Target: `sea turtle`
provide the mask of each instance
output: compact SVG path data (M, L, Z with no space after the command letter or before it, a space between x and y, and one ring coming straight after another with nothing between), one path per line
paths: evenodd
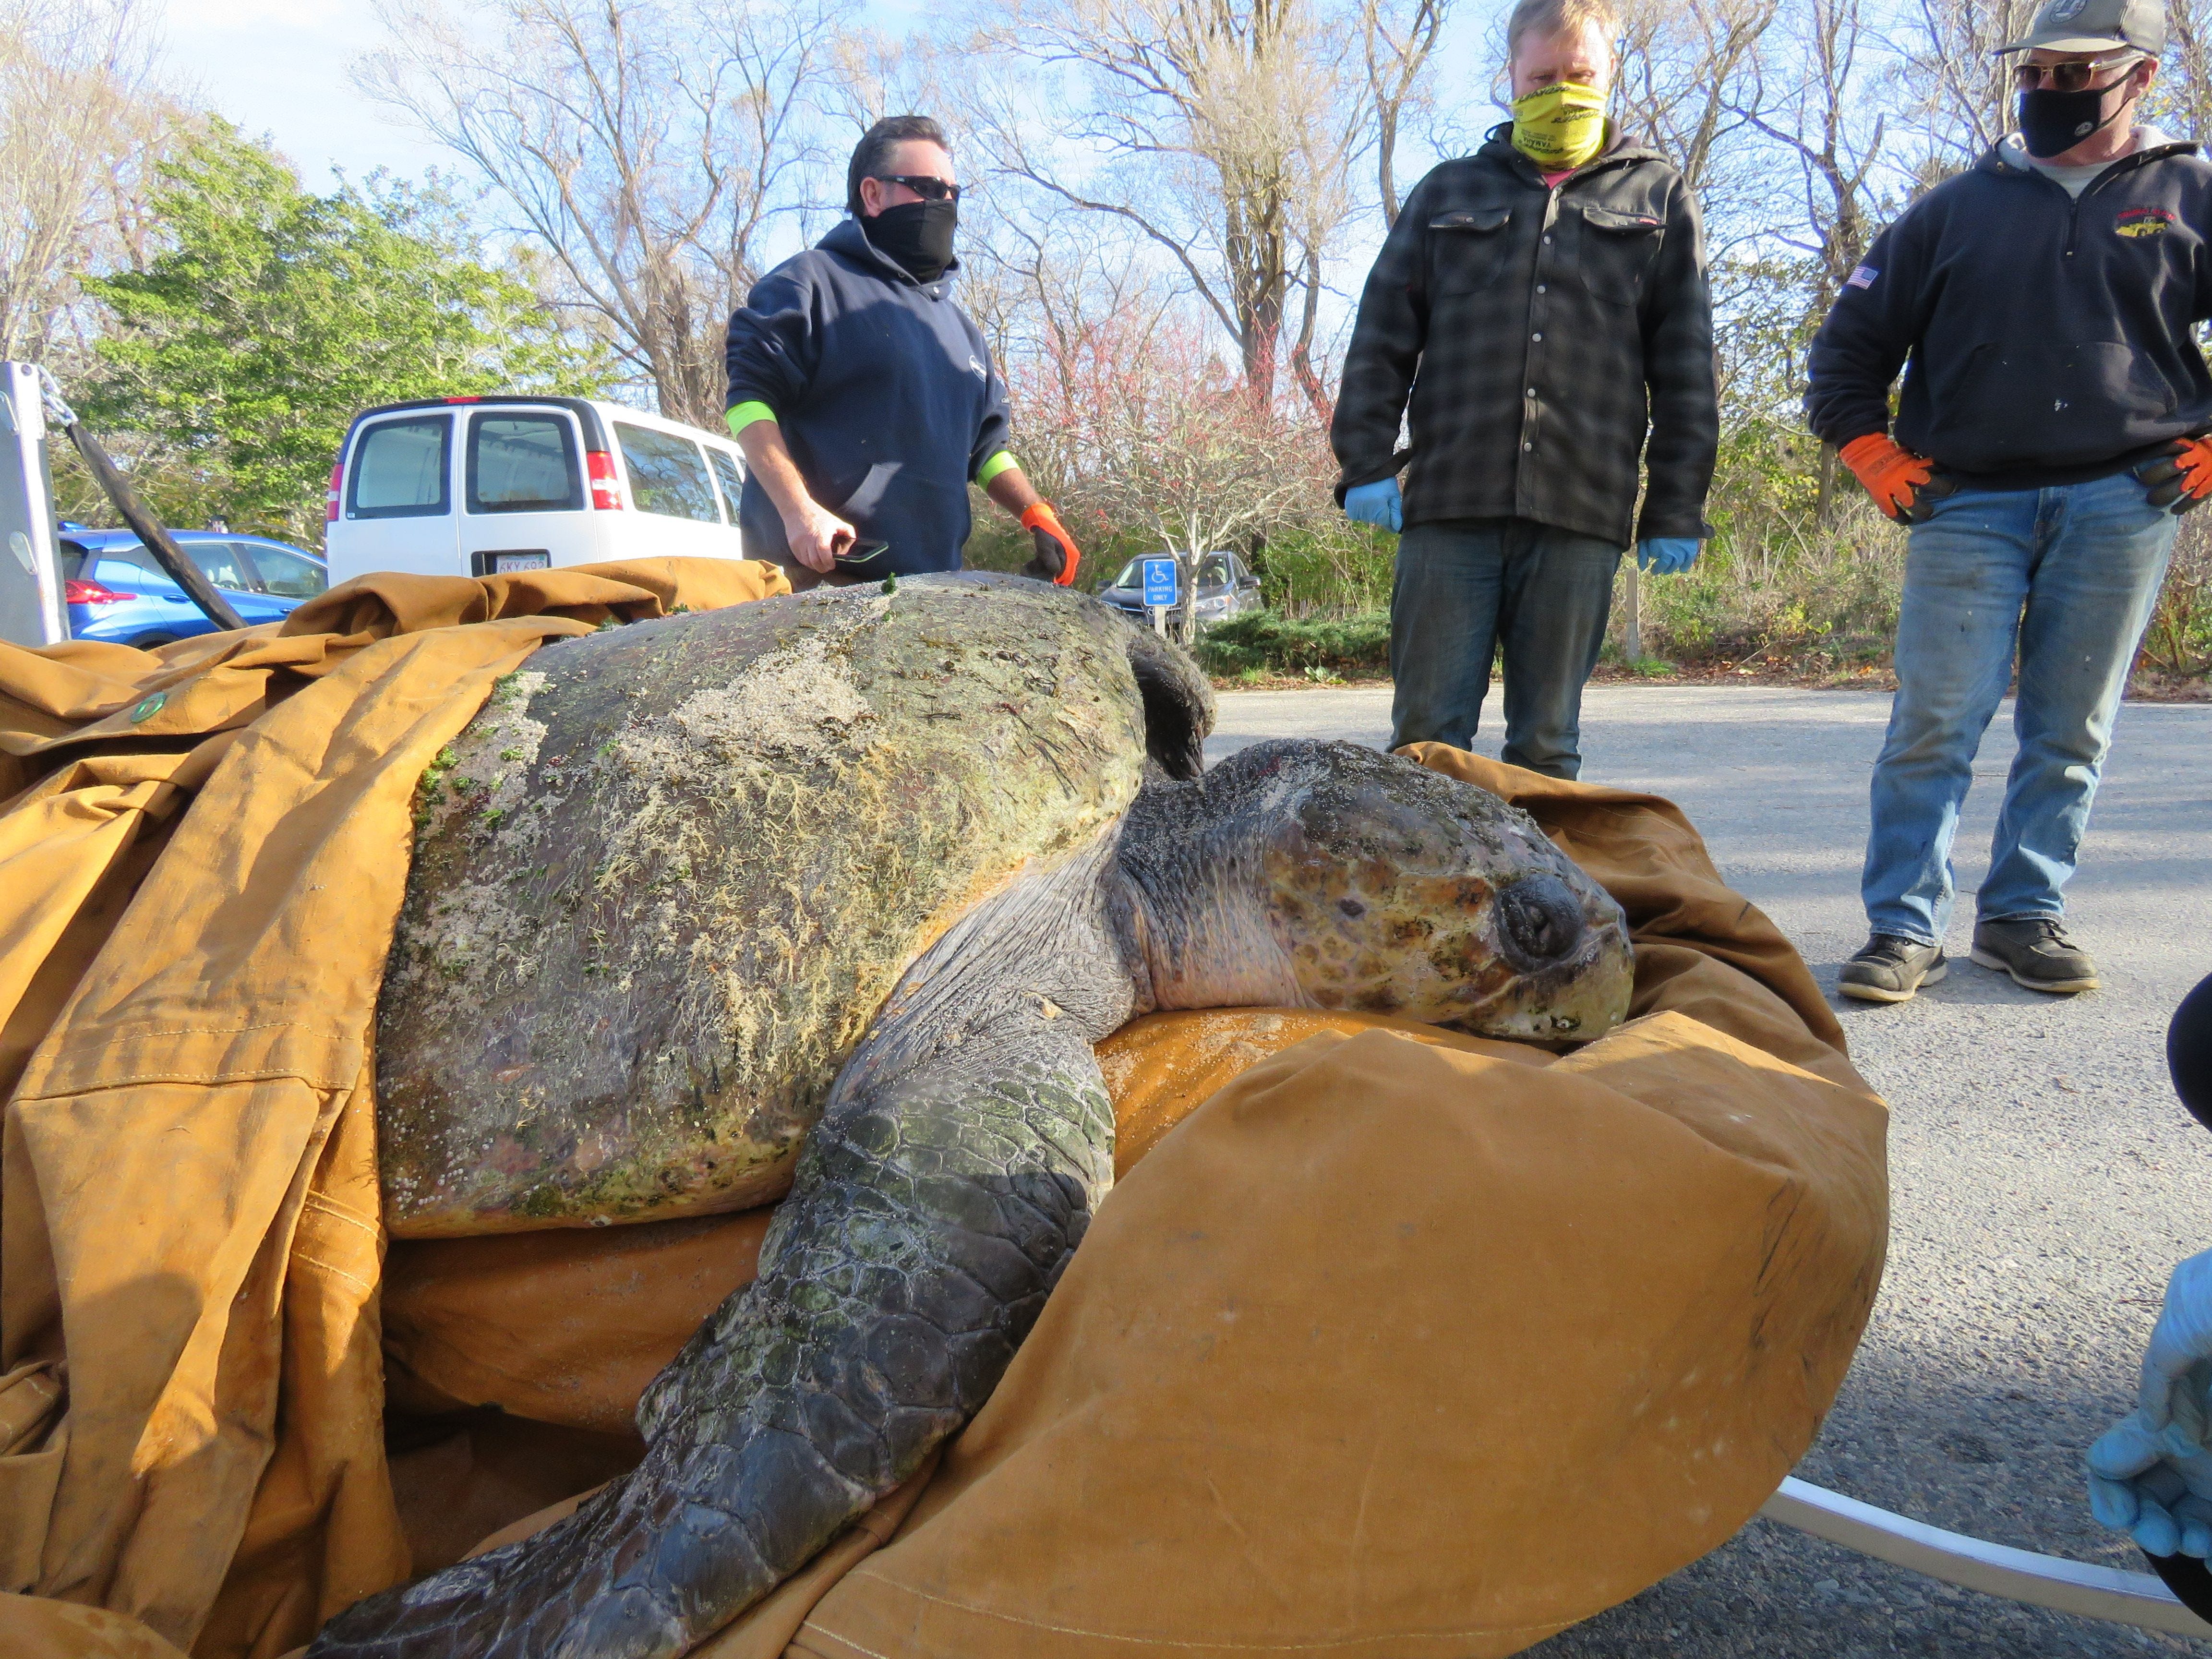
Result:
M643 1463L538 1535L360 1602L325 1626L315 1655L653 1656L684 1652L790 1574L981 1407L1033 1322L1112 1181L1113 1121L1092 1043L1149 1010L1276 1004L1388 1012L1487 1034L1551 1040L1594 1038L1625 1015L1632 963L1620 910L1517 810L1414 763L1346 744L1269 741L1200 770L1212 698L1189 659L1090 599L1024 580L962 574L808 594L633 625L548 647L501 687L422 783L414 864L378 1012L379 1137L388 1227L400 1237L604 1224L754 1206L786 1192L750 1284L703 1326L641 1401Z

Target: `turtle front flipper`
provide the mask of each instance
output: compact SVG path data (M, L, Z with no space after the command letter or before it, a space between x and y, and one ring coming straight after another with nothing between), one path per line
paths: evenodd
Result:
M311 1650L317 1659L469 1656L508 1659L645 1659L680 1654L744 1611L912 1472L987 1401L1073 1254L1112 1179L1113 1115L1091 1044L1128 1015L1132 994L1098 897L1101 849L1057 872L1025 880L969 915L914 965L839 1081L763 1246L758 1279L732 1297L647 1390L638 1415L649 1449L640 1467L541 1534L358 1604L328 1624Z
M1217 708L1209 681L1188 653L1146 629L1133 625L1126 629L1127 660L1141 696L1145 715L1147 757L1170 779L1187 780L1197 778L1205 768L1203 743L1214 726Z

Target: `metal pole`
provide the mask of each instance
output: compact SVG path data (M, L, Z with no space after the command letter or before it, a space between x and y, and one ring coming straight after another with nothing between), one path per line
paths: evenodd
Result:
M0 638L30 648L58 643L69 638L64 589L59 572L46 423L38 372L30 363L10 362L0 366Z
M1640 569L1632 556L1627 565L1624 610L1624 654L1631 667L1643 659L1640 619Z
M51 375L40 374L47 412L68 433L84 462L125 521L191 600L220 630L240 629L246 624L145 507L129 483L65 402Z

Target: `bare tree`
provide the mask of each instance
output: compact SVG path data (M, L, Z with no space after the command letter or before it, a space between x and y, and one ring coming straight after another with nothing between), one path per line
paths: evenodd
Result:
M1449 14L1451 0L1362 0L1360 29L1372 117L1377 188L1386 229L1395 226L1401 205L1395 167L1405 118L1428 107L1432 54Z
M1994 49L2027 33L2039 0L1917 0L1917 12L1923 33L1905 56L1911 78L1917 94L1918 117L1930 147L1928 172L1936 177L1966 167L2002 137L2011 126L2010 64L1990 56Z
M1640 130L1676 163L1692 190L1710 192L1717 179L1717 162L1733 151L1729 141L1757 113L1765 100L1759 48L1777 15L1779 0L1632 0L1624 13L1621 63L1615 91L1617 105L1629 125Z
M2167 47L2149 99L2154 118L2178 129L2181 136L2197 137L2212 131L2212 4L2206 0L2167 0Z
M1165 319L1130 318L1142 343L1144 373L1118 375L1086 409L1090 444L1103 465L1089 478L1083 495L1108 520L1147 531L1162 550L1176 557L1181 577L1176 630L1187 640L1193 631L1194 600L1206 554L1228 550L1326 496L1334 468L1318 426L1300 414L1254 399L1223 363L1211 357L1197 331ZM1108 350L1106 359L1133 355Z
M775 215L804 204L817 151L806 123L809 95L829 66L848 0L803 0L769 7L720 0L666 5L640 0L483 0L464 16L438 9L435 0L387 0L380 9L392 43L359 66L358 83L465 159L512 207L515 229L541 243L560 270L567 296L600 327L618 356L653 387L662 413L705 425L719 422L723 399L722 337L726 318L761 274L764 234Z
M1814 306L1824 313L1857 264L1873 234L1875 209L1875 184L1887 137L1887 114L1867 94L1862 55L1869 38L1862 0L1798 0L1790 42L1802 75L1787 104L1787 126L1752 113L1747 117L1759 130L1786 148L1798 161L1802 185L1803 222L1811 235L1804 246L1818 263L1819 282Z
M1266 403L1275 388L1296 294L1300 298L1288 359L1296 380L1317 407L1327 400L1315 361L1322 261L1352 207L1347 175L1365 143L1369 106L1348 65L1352 50L1342 20L1322 17L1310 0L1030 0L983 31L984 43L1019 63L1069 75L1083 93L1076 108L1054 108L1053 134L1017 117L980 117L1000 173L1084 211L1115 216L1172 259L1236 346L1247 392ZM1106 161L1085 170L1073 152L1085 149Z
M1335 471L1318 422L1296 404L1285 408L1253 399L1200 306L1086 216L1072 213L1035 233L1013 228L1003 258L979 273L991 298L980 319L1003 364L1024 465L1087 546L1121 539L1177 558L1184 577L1177 629L1187 633L1195 580L1206 553L1257 544L1293 521L1338 517L1328 490Z
M74 8L53 8L29 0L0 3L0 357L35 359L82 350L91 325L76 284L81 275L127 261L143 240L143 200L150 170L180 131L181 113L156 83L151 41L132 0L98 0Z

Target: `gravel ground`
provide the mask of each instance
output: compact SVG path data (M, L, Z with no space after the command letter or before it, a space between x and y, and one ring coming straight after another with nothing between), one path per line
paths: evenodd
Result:
M1830 991L1859 1066L1892 1104L1893 1236L1886 1281L1852 1371L1801 1476L1906 1515L2003 1543L2140 1570L2130 1545L2094 1525L2081 1495L2081 1453L2132 1401L2135 1368L2172 1263L2212 1243L2212 1139L2179 1109L2164 1078L2162 1031L2172 1008L2212 963L2211 707L2130 703L2124 710L2069 909L2075 933L2099 957L2105 989L2070 1000L2039 997L1966 961L1972 902L2012 748L2008 704L1983 745L1955 854L1964 898L1948 943L1959 954L1948 981L1901 1007L1877 1008L1834 998L1836 969L1865 937L1856 889L1866 828L1868 777L1889 703L1883 695L1759 688L1596 687L1585 699L1585 778L1671 796L1702 830L1724 876L1777 920ZM1951 1588L1759 1520L1729 1544L1639 1596L1530 1650L1548 1659L1663 1653L1806 1656L2205 1654L2212 1644L2057 1615ZM1387 741L1389 689L1224 694L1213 756L1279 734Z

